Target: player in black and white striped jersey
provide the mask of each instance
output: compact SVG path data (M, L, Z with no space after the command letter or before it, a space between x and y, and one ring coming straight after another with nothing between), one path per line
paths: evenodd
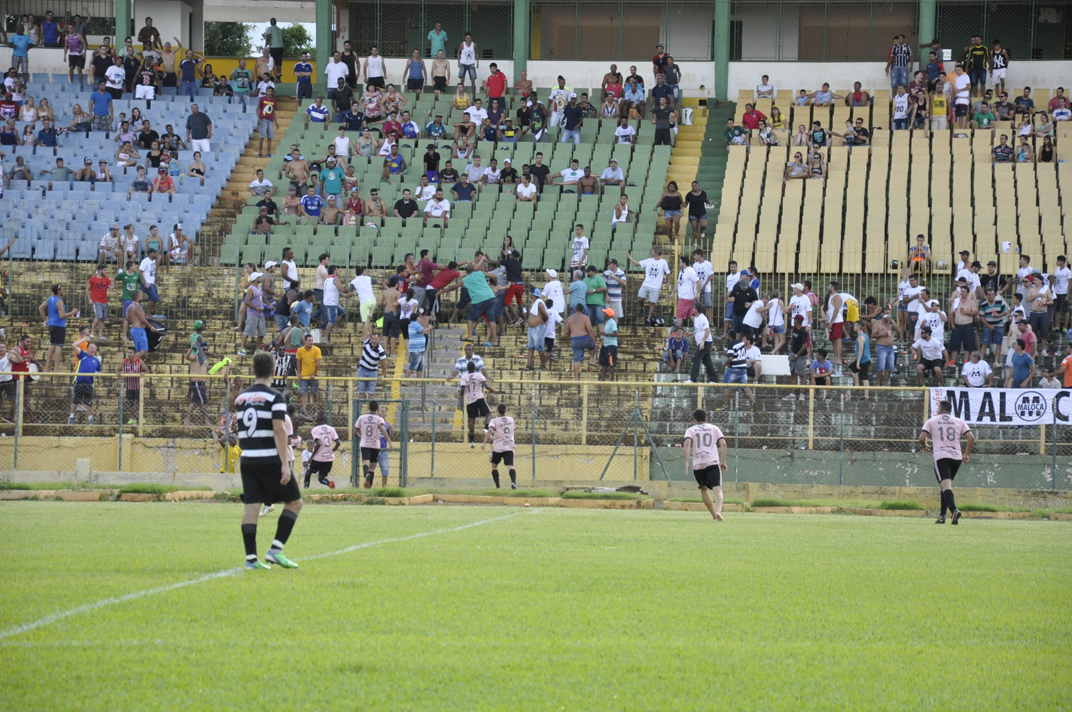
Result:
M239 441L242 452L240 463L245 507L241 526L246 552L246 569L267 569L274 563L286 568L298 567L282 553L302 506L300 491L291 471L288 436L285 428L286 398L270 386L275 370L275 357L269 352L257 352L253 358L254 384L235 398L235 410ZM256 537L258 516L262 504L270 504L283 501L284 509L280 516L275 537L263 563L258 560Z

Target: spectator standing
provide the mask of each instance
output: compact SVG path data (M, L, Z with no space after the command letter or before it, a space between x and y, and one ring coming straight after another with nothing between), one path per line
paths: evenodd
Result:
M672 145L671 128L671 116L673 112L665 96L658 97L658 105L653 107L651 111L651 122L655 127L654 145ZM653 90L653 98L655 95L655 90Z
M113 108L113 97L106 89L106 81L97 82L97 90L92 93L89 98L92 117L92 131L110 131L114 119Z
M612 258L608 262L603 275L607 288L606 295L606 306L614 312L614 318L620 322L624 315L623 304L623 291L626 285L626 273L620 269L617 260Z
M297 350L295 357L298 371L299 391L301 398L302 413L308 417L307 407L311 395L314 406L318 399L318 377L322 361L322 353L319 347L314 345L312 334L306 333L303 346Z
M368 398L375 395L378 382L386 376L386 368L387 354L383 346L379 341L379 334L372 333L362 341L362 352L359 362L357 375L359 379L371 379L357 382L357 388L358 398Z
M241 58L238 62L238 67L231 72L230 77L233 95L239 99L243 108L243 113L246 109L247 105L252 96L253 86L253 73L246 68L247 59Z
M1013 352L1011 357L1012 367L1005 381L1005 388L1029 388L1036 374L1036 367L1034 359L1026 350L1026 341L1021 338L1015 341L1013 345Z
M909 68L913 65L914 57L912 49L905 40L904 34L893 37L893 45L888 54L888 59L885 70L886 75L890 77L891 87L905 86L909 85Z
M1056 260L1057 267L1051 277L1051 281L1053 296L1054 314L1053 325L1059 332L1064 330L1072 325L1072 312L1070 312L1069 293L1069 287L1072 280L1072 271L1069 267L1067 257L1063 255L1059 255Z
M472 96L476 97L476 90L477 70L479 67L479 53L477 45L473 40L471 34L467 32L464 37L464 41L459 45L457 50L458 66L458 81L463 84L467 76L470 76Z
M213 124L210 118L199 110L198 104L191 104L191 114L187 117L186 126L186 141L193 151L198 151L207 156L211 150L210 141L212 137Z
M662 247L653 245L647 259L639 261L632 257L631 253L627 252L627 258L635 265L642 268L645 276L641 286L638 291L638 300L648 302L648 312L645 324L647 326L653 325L654 311L660 296L665 276L670 275L671 271L665 259L662 258Z
M446 43L448 42L448 34L443 28L442 22L438 20L434 22L434 29L429 31L426 38L428 50L428 57L437 58L440 52L445 52Z
M282 29L278 27L276 18L272 17L269 26L262 35L274 64L274 74L276 83L281 81L283 59L284 57L284 42Z
M28 82L30 74L28 58L29 49L36 44L29 35L25 33L25 26L20 23L16 29L16 33L9 37L9 46L13 48L12 57L12 65L17 75L21 76L23 80Z
M962 348L966 355L975 351L977 347L976 343L975 320L979 313L979 305L975 298L973 290L962 282L954 294L951 303L951 310L953 314L953 326L949 342L950 357L949 366L955 366L956 358Z
M294 64L294 71L296 83L296 99L299 103L306 98L312 98L312 83L313 69L312 65L309 61L309 52L302 52L300 61Z
M71 409L68 420L68 425L75 425L76 411L84 408L87 414L87 425L94 425L93 390L94 379L93 374L102 372L101 362L97 356L97 344L89 343L85 350L75 350L77 361L76 372Z
M386 87L386 67L383 57L379 55L378 47L374 45L370 49L370 54L365 60L363 64L363 70L368 87L374 87L383 91ZM329 86L335 86L335 83L329 81ZM366 116L370 113L366 110Z
M411 320L407 328L408 332L408 345L409 361L402 377L408 379L415 374L417 378L423 378L424 372L424 359L427 348L427 337L431 332L431 314L422 309L418 309L416 319ZM490 322L490 327L494 330L494 322Z
M112 281L108 277L105 263L98 263L97 272L87 280L86 294L88 299L93 305L94 318L90 331L91 335L95 334L98 341L108 341L104 334L104 326L107 322L109 315L108 298Z
M586 296L585 300L586 312L594 327L604 324L606 316L604 312L606 305L607 282L598 272L595 265L587 265L586 276L583 281L586 289Z
M275 133L276 121L276 101L274 88L270 88L265 96L259 98L257 107L259 140L258 145L258 159L264 155L263 144L266 139L268 144L267 157L271 159L272 141Z

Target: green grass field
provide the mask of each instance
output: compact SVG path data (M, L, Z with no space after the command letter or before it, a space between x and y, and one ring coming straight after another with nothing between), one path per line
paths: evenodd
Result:
M0 581L0 709L181 709L544 710L899 710L1068 709L1072 698L1072 587L1069 572L1072 526L1057 522L964 520L960 527L937 527L932 520L845 516L733 514L717 526L703 513L448 506L307 506L286 549L301 569L243 572L238 504L0 503L5 568ZM274 534L276 514L260 520L261 554Z

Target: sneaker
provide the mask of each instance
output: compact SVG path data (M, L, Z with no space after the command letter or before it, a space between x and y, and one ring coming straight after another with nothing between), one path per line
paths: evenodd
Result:
M87 419L87 424L92 425L96 424L93 416L88 416Z
M258 560L251 561L247 560L245 566L245 570L269 570L272 568L269 564L262 562Z
M249 355L249 353L246 349L242 348L244 349L240 349L237 351L237 355L244 356Z
M75 415L71 414L68 419L67 421L68 425L74 425L75 423Z
M134 425L136 424L136 420L133 418L132 418L127 421L127 425Z
M691 384L695 383L691 378L689 379L687 379L683 382L686 384Z
M513 490L517 490L518 488L516 483L512 482L511 483L511 489Z
M475 442L473 441L470 442L470 447L473 448L475 448Z
M263 517L275 510L274 504L263 504L258 516Z
M328 479L327 484L327 485L329 489L335 489L336 487L335 483L333 481L329 480Z
M298 565L287 558L282 551L269 551L266 555L266 561L271 564L275 564L280 566L283 568L298 568Z
M961 516L960 510L955 510L952 514L951 525L957 525Z
M802 403L803 402L807 400L807 396L805 394L801 394L799 395L799 399Z
M940 516L939 518L935 520L936 525L937 524L945 524L945 516Z
M797 397L796 394L789 394L789 395L783 398L783 400L786 400L791 401L796 400Z

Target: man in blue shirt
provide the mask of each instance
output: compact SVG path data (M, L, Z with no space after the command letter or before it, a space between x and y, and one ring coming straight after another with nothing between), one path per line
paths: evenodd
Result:
M638 84L634 78L625 89L623 93L623 97L624 101L633 103L642 119L644 115L645 93L643 86ZM623 112L621 116L626 117L627 113Z
M658 107L660 98L665 97L667 100L667 105L670 109L674 107L674 90L665 83L665 76L659 73L656 77L656 84L651 91L652 108Z
M57 147L58 132L52 125L50 120L46 118L43 121L43 128L39 131L37 136L36 145L53 148Z
M60 47L60 37L58 23L54 18L53 13L50 11L46 13L45 21L41 22L42 37L44 45L48 47Z
M460 181L456 183L452 186L451 191L455 201L467 201L471 202L476 189L474 185L468 181L468 175L464 172L460 174Z
M317 194L314 186L308 186L307 195L302 198L300 202L303 215L312 219L312 224L318 223L324 203L323 199Z
M192 102L197 100L197 80L196 71L197 65L204 59L191 50L187 50L185 58L179 64L180 84L179 94L189 96Z
M94 377L88 374L101 373L102 369L100 361L97 357L97 343L89 343L84 350L75 350L78 361L76 372L79 374L75 380L71 409L68 420L69 425L75 425L76 410L85 410L87 414L87 424L94 425L93 391Z
M425 134L427 138L438 141L446 136L446 127L443 123L443 113L436 113L434 120L426 125L425 130Z
M97 83L97 89L90 95L89 102L91 106L92 122L92 130L97 131L109 131L113 123L113 98L110 93L106 91L105 86L106 82L102 80Z
M309 328L315 297L313 290L306 290L303 294L303 298L294 302L291 306L291 314L297 316L299 324L302 328Z
M429 52L429 56L433 58L437 57L437 53L442 50L445 55L445 45L448 40L448 36L443 27L441 21L436 21L434 30L429 31L427 38Z
M324 130L326 131L329 118L330 112L327 106L323 105L321 98L317 97L313 105L309 106L306 111L305 124L305 129L309 128L310 119L315 123L321 123Z
M29 36L23 33L23 27L20 25L17 33L11 36L9 40L9 45L13 48L12 65L17 74L22 75L23 79L29 81L28 49L35 45Z
M571 92L569 96L569 101L563 109L563 131L561 136L560 143L565 143L573 139L574 145L579 145L581 141L580 128L583 122L584 115L584 111L577 103L577 95Z
M1036 367L1032 356L1026 350L1026 340L1018 339L1013 344L1014 352L1011 357L1012 365L1011 372L1005 382L1005 388L1026 388L1031 386L1032 381L1036 374Z
M309 52L301 52L301 60L294 65L294 72L296 79L296 98L299 103L305 98L312 98L312 83L311 78L313 74L313 68L309 60Z

